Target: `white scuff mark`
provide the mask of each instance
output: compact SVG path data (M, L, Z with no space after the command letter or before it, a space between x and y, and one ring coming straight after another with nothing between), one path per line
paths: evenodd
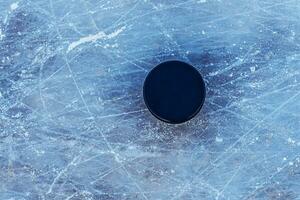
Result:
M287 141L289 142L287 143L294 144L296 143L296 141L289 137Z
M106 49L109 48L117 48L118 46L118 44L114 44L110 45L111 44L107 44L102 47ZM95 45L98 46L102 46L100 45Z
M103 32L102 31L94 35L89 35L85 37L80 38L79 40L71 43L68 47L67 52L69 52L74 49L80 45L90 42L94 42L100 39L111 39L117 36L122 32L124 31L126 27L125 26L109 34L107 34Z
M277 172L279 172L283 169L279 167L278 167L277 170Z
M199 0L198 3L206 3L208 1L206 0Z
M216 142L221 143L223 142L223 138L217 136L216 139L215 137Z
M3 24L7 24L8 19L8 15L5 15L5 17L3 21Z
M1 40L6 36L2 33L2 29L0 27L0 40Z
M16 2L10 5L11 12L12 11L16 10L19 6L19 2Z
M288 159L285 157L284 156L283 161L286 161Z

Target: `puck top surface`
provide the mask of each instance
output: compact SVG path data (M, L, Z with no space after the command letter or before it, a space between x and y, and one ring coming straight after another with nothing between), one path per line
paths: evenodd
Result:
M156 117L164 122L176 124L185 122L191 119L199 112L203 105L205 98L205 84L201 75L196 68L184 62L175 60L173 61L167 61L160 64L151 70L147 76L144 83L143 94L145 103L151 113Z

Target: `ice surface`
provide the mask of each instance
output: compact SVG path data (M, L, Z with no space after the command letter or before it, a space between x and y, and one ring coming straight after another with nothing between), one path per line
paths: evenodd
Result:
M127 200L140 199L144 200L255 199L300 199L300 0L294 0L140 0L2 0L0 6L0 200L15 200L61 199L70 200ZM188 123L174 126L157 121L147 110L142 100L142 83L148 71L162 61L175 58L183 60L196 66L203 75L207 86L207 97L204 107L199 115Z

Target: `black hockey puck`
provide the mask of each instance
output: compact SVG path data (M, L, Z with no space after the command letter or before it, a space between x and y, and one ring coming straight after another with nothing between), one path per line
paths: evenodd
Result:
M145 80L143 90L144 101L150 112L157 118L168 123L177 124L185 122L193 118L201 109L204 103L206 91L205 88L205 84L201 75L196 68L191 65L181 61L172 60L161 63L150 71Z

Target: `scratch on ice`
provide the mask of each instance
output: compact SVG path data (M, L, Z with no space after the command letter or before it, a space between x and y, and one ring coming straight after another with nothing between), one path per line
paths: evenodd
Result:
M106 33L102 31L97 33L98 34L93 35L89 35L85 37L80 38L79 40L71 43L68 47L67 52L69 52L73 50L75 48L82 44L90 42L94 42L100 39L109 39L113 38L117 36L122 32L124 31L126 27L125 26L109 34L106 34Z

